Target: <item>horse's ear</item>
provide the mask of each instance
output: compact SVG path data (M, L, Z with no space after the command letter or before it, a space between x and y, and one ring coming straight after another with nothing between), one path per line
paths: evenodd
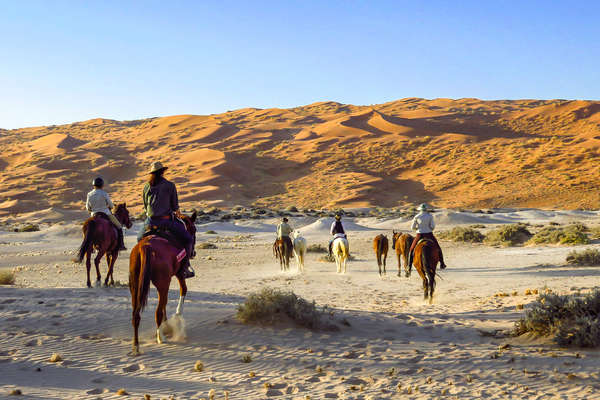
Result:
M197 213L198 212L194 211L191 217L190 216L192 223L195 223L197 217Z
M126 202L124 202L123 205L124 208L126 208Z

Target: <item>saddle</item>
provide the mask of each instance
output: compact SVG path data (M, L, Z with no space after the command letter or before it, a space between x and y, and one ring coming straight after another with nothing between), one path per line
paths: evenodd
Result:
M147 227L142 236L143 237L152 236L156 236L166 240L175 247L179 249L184 249L184 246L177 239L174 234L167 229L163 229L156 226L152 226Z
M96 214L95 212L94 218L99 218L104 219L110 222L109 216L102 212L97 212ZM112 225L112 222L111 223Z

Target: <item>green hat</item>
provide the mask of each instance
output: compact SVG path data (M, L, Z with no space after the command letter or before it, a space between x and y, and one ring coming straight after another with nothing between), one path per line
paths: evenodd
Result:
M419 211L427 211L432 209L425 203L423 203L419 205L418 208Z

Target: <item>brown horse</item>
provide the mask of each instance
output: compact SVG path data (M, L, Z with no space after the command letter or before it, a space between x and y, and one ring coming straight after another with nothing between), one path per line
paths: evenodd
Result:
M289 237L285 237L283 238L277 239L273 245L273 253L275 257L279 260L282 273L289 270L290 259L293 255L293 245Z
M96 285L100 286L101 277L99 267L100 260L106 254L108 270L104 284L107 287L110 277L110 284L114 286L113 271L114 265L118 257L119 250L118 239L116 228L109 220L98 214L85 221L83 228L84 239L78 251L78 255L74 261L81 263L85 255L86 258L87 280L87 287L92 288L90 277L91 261L91 255L94 249L97 250L97 255L94 260L97 276ZM128 228L132 226L126 204L122 203L117 205L113 213L119 222Z
M386 236L382 234L375 236L373 243L373 247L376 254L377 261L379 270L379 275L382 276L382 264L383 266L383 274L386 274L386 262L388 250L388 240Z
M151 235L145 237L135 245L130 254L129 285L132 301L132 324L134 329L133 348L132 355L139 355L138 331L141 318L141 313L146 306L151 281L158 290L158 303L155 314L157 330L157 340L159 344L165 342L162 323L167 321L166 308L170 283L173 276L177 277L180 287L180 295L176 315L182 316L184 299L187 293L187 288L185 280L179 272L181 267L181 249L162 237ZM195 211L191 217L183 216L183 220L189 233L193 238L192 250L194 248L196 231L195 222L197 215Z
M424 296L425 300L429 299L429 304L432 304L435 285L436 268L439 261L439 249L433 241L426 239L422 239L417 244L414 250L414 255L413 262L417 271L421 277L423 282Z
M413 239L413 237L409 234L404 234L400 232L393 231L392 243L396 253L398 264L398 276L401 277L401 271L402 265L401 258L404 262L405 276L410 278L410 271L408 267L408 255Z

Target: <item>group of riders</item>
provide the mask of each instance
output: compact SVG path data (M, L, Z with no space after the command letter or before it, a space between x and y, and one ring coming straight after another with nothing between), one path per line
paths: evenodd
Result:
M187 230L180 218L180 212L177 191L175 184L164 177L164 173L168 168L158 161L151 164L148 181L145 185L142 192L144 209L146 216L144 227L138 235L138 242L150 231L159 230L170 232L186 251L186 255L181 261L182 274L186 278L190 278L195 275L191 267L189 259L193 252L193 238ZM102 178L98 177L92 181L93 189L87 195L86 208L93 218L99 214L107 217L117 230L119 250L125 250L122 226L111 211L114 206L108 193L103 190L104 182ZM417 243L422 239L427 239L433 242L439 250L440 263L442 269L446 268L441 249L433 233L435 226L431 208L426 204L421 204L418 208L419 213L414 217L411 228L417 235L412 242L409 254L409 265L412 265L412 255ZM331 239L328 246L329 255L331 256L333 240L340 237L346 238L346 234L342 223L340 214L336 214L330 228ZM294 231L289 224L287 217L283 217L282 221L277 227L277 238L287 241L291 249L292 242L289 235ZM394 249L395 242L391 245Z
M414 217L410 228L417 233L412 243L409 252L408 265L412 266L413 255L416 245L422 240L430 240L438 248L440 264L441 269L445 269L446 265L444 261L442 250L437 240L433 234L435 227L434 217L431 213L432 209L425 202L418 207L418 214ZM331 225L330 230L331 239L328 245L328 252L330 259L332 256L332 245L334 240L338 238L348 239L341 221L342 216L338 213ZM292 243L289 235L294 231L288 223L288 217L283 217L282 221L277 227L277 238L287 242L291 247ZM395 248L395 243L392 243L392 248Z

